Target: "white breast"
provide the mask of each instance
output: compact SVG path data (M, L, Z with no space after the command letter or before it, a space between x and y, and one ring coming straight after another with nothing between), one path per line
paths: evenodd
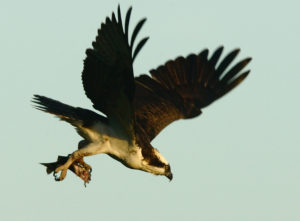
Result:
M130 144L130 142L125 138L126 136L119 134L112 128L98 121L91 129L84 129L91 139L91 141L97 145L99 149L98 153L104 153L108 154L113 155L123 161L131 167L136 169L140 169L142 167L142 163L143 157L142 158L141 148L135 145Z

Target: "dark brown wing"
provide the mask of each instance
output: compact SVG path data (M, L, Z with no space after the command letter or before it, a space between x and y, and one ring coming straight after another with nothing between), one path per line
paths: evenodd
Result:
M138 33L143 25L146 19L141 20L136 26L131 37L130 43L129 44L128 31L129 23L131 12L131 7L127 12L125 20L125 30L123 30L120 8L118 6L118 16L117 20L113 12L111 18L107 17L105 23L102 23L101 27L98 31L98 35L92 44L93 48L86 51L87 56L84 62L84 68L82 74L82 80L85 92L87 96L93 103L94 108L106 114L109 120L120 125L127 133L131 134L133 125L133 113L132 102L134 97L135 89L132 64L137 54L146 42L148 38L145 38L141 40L134 50L133 49L134 42Z
M136 131L139 131L139 140L146 140L151 141L161 130L174 121L180 119L186 119L195 117L201 114L201 109L205 107L224 95L243 81L250 71L240 73L243 68L248 64L251 58L247 58L239 62L224 74L226 69L238 54L239 48L230 53L219 63L219 59L223 51L223 47L219 47L208 60L208 50L204 50L198 55L192 54L185 58L179 56L177 59L166 62L166 64L150 71L152 77L143 74L135 79L136 89L135 102Z

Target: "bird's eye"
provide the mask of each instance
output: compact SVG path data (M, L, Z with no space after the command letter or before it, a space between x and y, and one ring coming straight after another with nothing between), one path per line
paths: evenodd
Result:
M170 171L170 165L165 165L165 169L166 171Z

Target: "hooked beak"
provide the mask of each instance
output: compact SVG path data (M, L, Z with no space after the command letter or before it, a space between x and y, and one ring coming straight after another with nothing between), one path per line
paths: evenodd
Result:
M169 180L170 182L173 178L173 174L171 172L165 175Z

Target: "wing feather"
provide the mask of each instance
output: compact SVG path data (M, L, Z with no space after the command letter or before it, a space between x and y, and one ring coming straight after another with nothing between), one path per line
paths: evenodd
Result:
M129 22L132 8L127 11L125 21L125 31L123 28L121 12L120 7L118 7L118 15L112 14L111 18L107 17L104 24L102 23L95 41L92 44L92 48L86 50L86 58L84 61L84 68L82 74L82 80L85 92L87 96L93 103L94 108L104 113L110 121L122 127L128 135L134 134L133 128L134 122L133 108L132 103L134 98L135 88L132 65L135 57L137 54L146 43L144 39L137 44L138 45L133 54L133 45L137 35L141 29L146 19L141 20L136 26L132 35L131 40L129 40L128 33Z
M201 114L201 109L207 106L230 91L245 79L249 72L240 73L243 68L249 63L251 59L247 58L239 62L226 72L225 71L237 55L240 49L232 50L220 63L219 61L224 47L219 47L208 60L208 50L206 49L199 53L198 55L192 54L185 58L181 57L167 62L163 65L154 70L150 71L151 77L147 75L142 75L135 78L136 90L134 103L135 107L136 129L140 133L136 135L138 140L142 142L146 140L150 142L164 128L175 120L193 118Z

